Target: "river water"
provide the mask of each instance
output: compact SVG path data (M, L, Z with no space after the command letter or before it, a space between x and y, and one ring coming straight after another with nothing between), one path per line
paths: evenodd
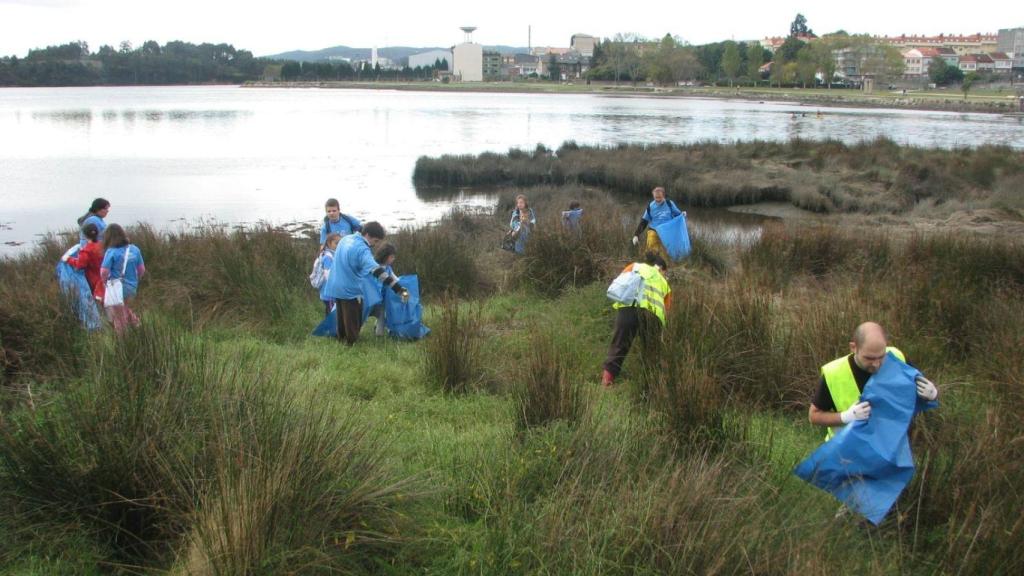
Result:
M0 89L0 254L9 255L25 250L43 233L71 228L95 196L106 197L113 205L107 221L128 224L143 221L165 229L181 228L202 220L229 223L314 221L322 216L325 198L338 197L344 211L394 227L436 220L453 205L484 207L494 201L490 195L466 193L443 198L418 196L410 180L418 156L505 151L511 147L533 148L538 142L553 148L570 139L582 144L763 140L838 138L849 143L887 136L900 143L924 146L957 147L996 143L1024 149L1024 127L1020 120L996 115L891 110L827 108L819 119L813 109L793 104L719 100L583 95L451 93L370 90L275 89L227 87L102 87L88 88ZM793 120L792 111L808 113Z

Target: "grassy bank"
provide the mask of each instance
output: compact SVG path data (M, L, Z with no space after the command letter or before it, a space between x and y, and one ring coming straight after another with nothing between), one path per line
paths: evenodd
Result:
M178 574L481 574L968 573L1015 574L1023 567L1024 447L1022 335L1024 312L1024 247L1011 238L868 234L863 230L769 224L750 246L722 245L714 227L697 223L696 256L669 272L676 299L661 348L631 354L617 389L602 391L597 382L613 319L604 286L631 256L628 241L636 210L593 188L547 186L528 190L541 222L524 258L514 258L497 247L516 189L503 189L494 215L455 214L431 229L395 233L398 272L420 272L432 335L418 344L373 339L371 326L352 350L308 335L322 312L305 279L316 241L298 240L270 229L171 236L134 228L150 269L137 301L145 326L124 339L80 333L49 280L65 240L48 242L31 255L0 262L0 346L3 372L0 420L0 564L3 572L33 574L169 573ZM851 519L833 519L837 503L791 476L790 469L822 439L806 422L806 407L820 364L842 353L853 325L868 318L881 321L910 358L942 387L941 408L918 419L911 436L919 473L883 527L867 529ZM582 240L559 233L557 210L575 197L589 210Z
M1011 91L985 90L972 90L966 99L955 87L951 90L911 91L907 93L883 90L872 93L846 89L801 89L797 88L708 86L704 87L661 87L643 84L634 86L629 83L591 82L579 80L567 83L556 83L548 81L488 82L398 82L384 81L364 82L342 81L302 82L276 82L254 81L247 82L242 86L254 88L296 88L393 90L435 92L585 94L599 94L623 96L653 96L669 98L714 98L765 101L798 102L809 106L828 107L902 108L908 109L1005 114L1019 112L1019 104Z
M973 149L943 150L900 146L888 139L851 145L833 141L814 142L800 139L781 143L755 141L732 144L702 143L687 145L624 145L613 147L578 146L570 140L554 151L544 148L461 156L421 157L416 163L414 179L418 187L574 185L595 186L634 198L644 198L654 186L664 186L675 201L692 206L729 206L766 201L785 201L804 209L821 213L859 213L882 214L945 213L965 207L996 207L1018 217L1024 214L1024 202L1019 192L1024 180L1024 153L1007 147L985 146Z

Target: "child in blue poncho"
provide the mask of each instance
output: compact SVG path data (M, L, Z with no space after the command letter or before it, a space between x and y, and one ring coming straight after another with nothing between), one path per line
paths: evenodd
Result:
M562 212L562 224L565 229L578 236L582 233L581 222L583 215L583 209L578 201L573 200L569 205L569 209Z
M536 224L536 216L532 208L529 207L527 197L521 194L516 197L516 207L512 212L512 216L510 222L508 236L512 241L512 248L515 253L521 255L525 253L525 246L529 236Z
M332 233L327 235L324 248L320 255L322 272L324 279L320 286L319 291L320 298L324 305L325 309L325 317L330 314L333 307L333 300L327 293L327 280L332 267L336 248L342 236L337 233Z
M98 230L98 234L97 241L102 243L104 238L104 232L107 226L105 219L109 212L110 206L110 202L103 198L96 198L93 201L87 213L80 217L77 221L80 231L79 245L84 248L90 240L81 232L88 223L96 226Z

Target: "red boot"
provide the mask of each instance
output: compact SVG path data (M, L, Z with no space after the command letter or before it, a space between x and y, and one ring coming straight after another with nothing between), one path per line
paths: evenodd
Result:
M607 388L612 386L614 382L614 375L609 371L605 369L602 375L602 385Z

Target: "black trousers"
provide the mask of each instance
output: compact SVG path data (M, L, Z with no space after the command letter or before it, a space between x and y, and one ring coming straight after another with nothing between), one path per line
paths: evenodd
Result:
M609 347L607 358L603 365L604 369L609 371L613 376L617 377L622 369L622 365L630 350L634 338L639 334L641 338L641 344L645 347L654 342L661 330L661 324L656 315L649 310L633 306L629 307L619 308L616 316L612 340Z
M357 299L346 300L338 299L336 301L337 315L337 337L339 341L344 341L348 346L352 346L358 339L362 324L362 302Z

